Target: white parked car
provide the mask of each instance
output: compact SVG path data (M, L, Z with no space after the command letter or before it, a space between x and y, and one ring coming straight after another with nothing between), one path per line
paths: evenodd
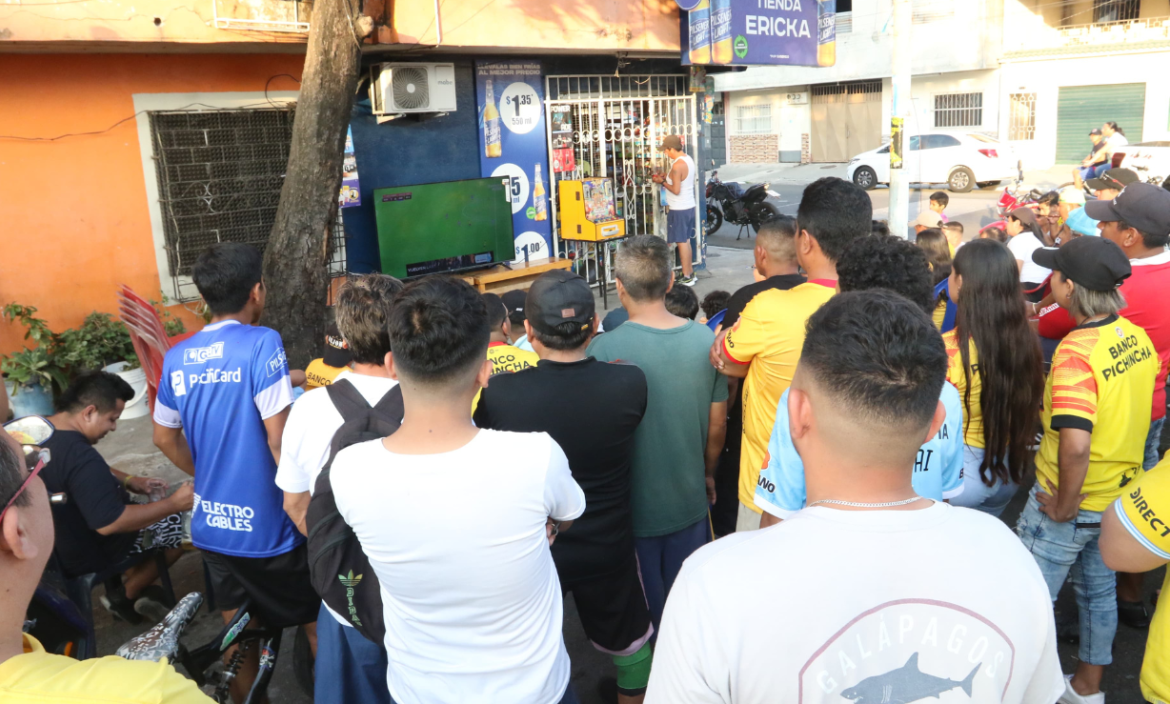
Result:
M1010 146L986 135L975 133L933 133L909 136L904 156L903 168L907 171L911 183L945 183L948 189L955 192L968 192L974 187L992 187L1017 175L1017 160ZM889 144L856 156L848 164L847 178L867 190L890 181Z
M1170 141L1148 141L1150 142L1133 143L1118 148L1114 153L1112 163L1115 167L1127 168L1136 172L1142 181L1156 185L1163 185L1164 181L1170 177Z

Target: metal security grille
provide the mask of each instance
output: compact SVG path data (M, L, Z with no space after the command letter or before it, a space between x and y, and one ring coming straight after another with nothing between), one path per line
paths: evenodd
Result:
M194 261L208 247L219 242L246 242L264 250L273 225L288 159L294 112L290 109L149 112L166 248L171 273L175 280L175 298L181 301L199 298L189 278ZM344 245L334 247L334 258L341 256L340 265L344 269Z
M934 123L936 128L951 127L969 127L982 125L983 109L983 93L961 93L936 95L934 99Z
M1009 140L1016 141L1029 141L1034 139L1035 133L1036 111L1036 93L1014 93L1009 96L1010 121L1009 126Z
M770 103L761 105L745 105L736 107L736 123L735 134L739 135L762 134L772 134L772 107Z
M861 101L881 101L882 80L827 84L819 84L811 86L811 100L813 104L843 102L858 102L855 100L843 101L838 96L865 96Z
M923 24L951 18L954 14L954 0L912 0L912 24Z
M557 148L553 143L553 115L566 115L572 127L571 140L575 170L551 173L550 203L554 236L559 256L574 258L574 270L595 285L598 279L596 260L599 252L606 262L606 283L612 283L612 254L617 242L593 243L559 240L559 211L556 205L560 181L596 177L614 179L616 212L626 221L626 236L649 234L665 237L665 213L659 201L661 189L649 179L654 169L663 170L667 165L656 147L664 135L681 135L687 153L697 161L698 131L695 99L688 89L688 75L666 75L596 76L550 76L546 78L546 87L550 150ZM694 260L699 264L702 254L702 233L697 221ZM696 197L702 180L696 177Z
M1105 23L1135 20L1140 17L1140 0L1094 0L1093 9L1093 23Z

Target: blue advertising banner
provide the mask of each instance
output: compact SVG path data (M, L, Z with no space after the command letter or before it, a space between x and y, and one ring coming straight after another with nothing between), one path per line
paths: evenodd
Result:
M549 257L552 251L551 226L549 219L546 165L548 158L543 99L542 69L539 61L526 60L476 61L477 100L480 119L479 132L481 175L511 178L516 262Z
M778 65L831 66L835 64L835 0L700 0L691 10L680 12L680 28L683 65Z

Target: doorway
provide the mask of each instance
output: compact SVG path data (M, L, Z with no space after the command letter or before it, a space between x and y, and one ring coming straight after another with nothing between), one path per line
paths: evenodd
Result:
M845 83L813 85L811 89L811 161L840 163L849 161L853 156L881 145L881 112L882 82L878 80Z

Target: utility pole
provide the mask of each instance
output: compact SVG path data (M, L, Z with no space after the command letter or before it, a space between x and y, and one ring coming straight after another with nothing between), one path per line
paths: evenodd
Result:
M909 176L903 166L903 159L907 152L909 145L904 129L911 110L911 68L913 45L911 38L912 24L912 0L892 0L892 86L890 172L888 222L891 233L905 237L908 231L909 189Z

